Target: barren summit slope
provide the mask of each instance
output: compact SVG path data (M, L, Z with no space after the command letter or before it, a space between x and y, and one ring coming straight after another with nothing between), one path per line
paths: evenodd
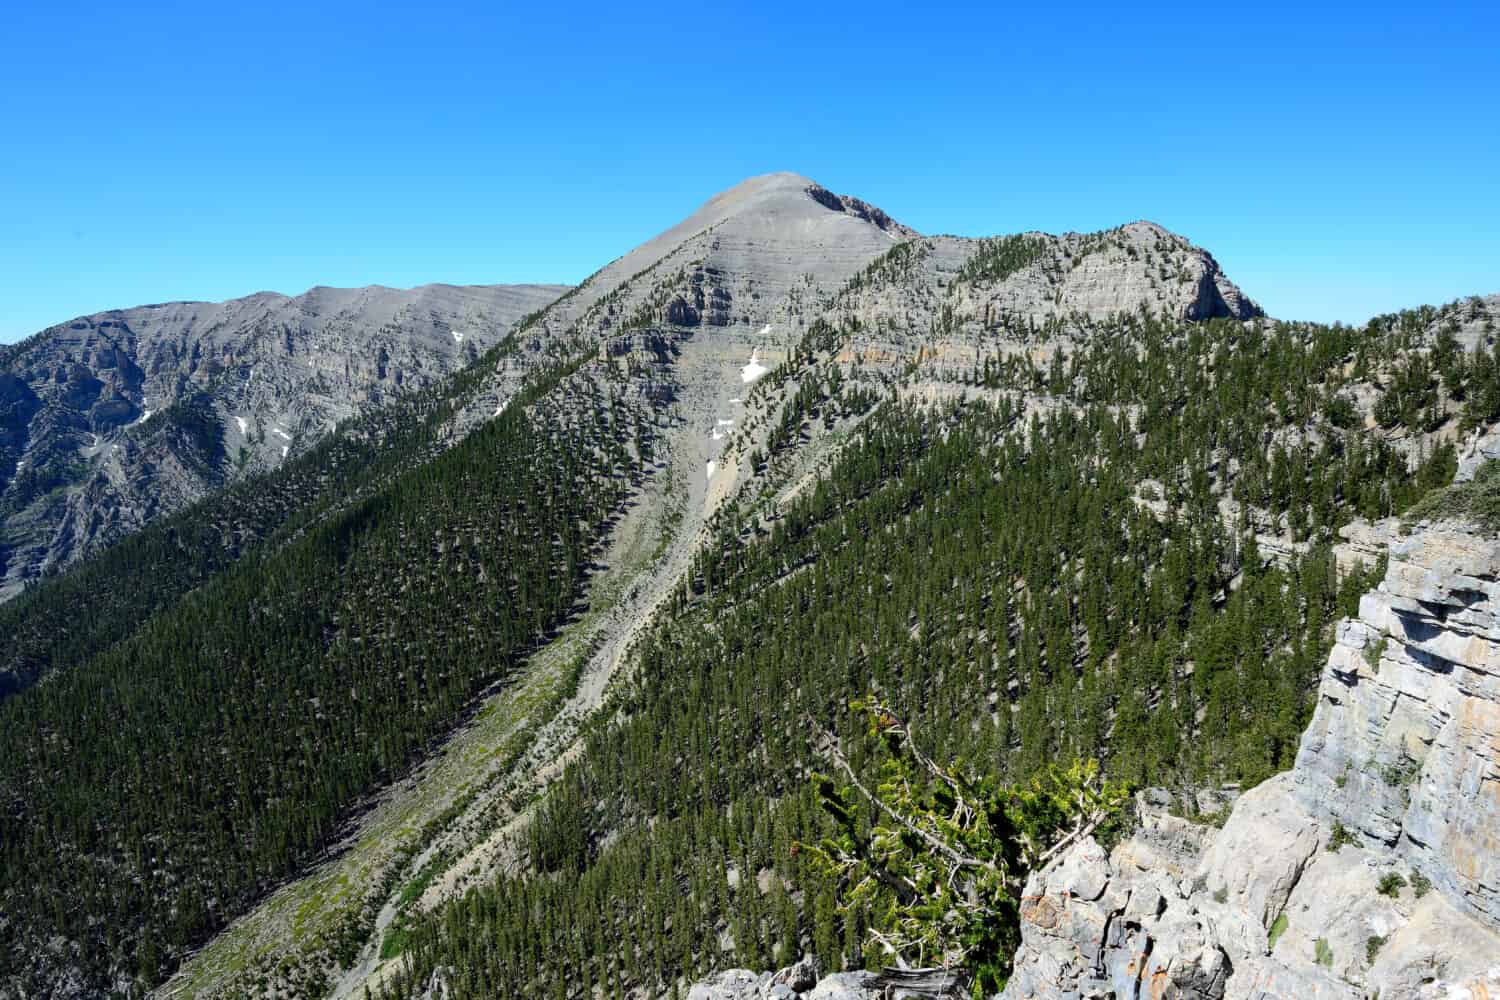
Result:
M0 353L0 512L6 541L0 545L0 599L11 596L41 573L67 564L246 473L272 468L365 406L381 404L403 389L421 387L473 361L521 318L565 292L564 286L427 286L410 289L317 287L295 297L266 292L224 302L173 302L98 313L54 326Z
M471 423L492 416L514 392L519 380L541 360L599 348L625 353L666 336L678 339L707 331L708 349L740 366L758 349L764 362L776 364L831 297L874 259L917 233L859 199L832 193L810 179L791 173L773 173L748 179L710 199L682 221L602 267L525 327L516 354L501 358L461 419Z
M859 200L832 195L815 182L794 173L777 173L751 178L712 198L684 220L604 266L547 315L548 327L581 321L600 330L650 320L682 320L685 326L746 324L767 319L787 293L800 287L831 291L896 242L917 234ZM636 299L653 288L661 289L680 276L690 288L676 288L695 312L679 310L675 316L635 317L618 299ZM695 290L703 290L704 304L698 306ZM669 297L656 303L662 310L671 305Z
M883 212L855 199L833 195L810 179L794 173L780 172L750 178L715 196L681 222L625 254L604 270L629 276L651 266L688 241L712 229L733 244L755 243L769 250L791 251L811 245L837 247L834 259L818 268L827 275L840 270L838 259L851 259L867 249L885 249L878 236L883 233L888 241L917 235L915 231L892 221ZM865 215L850 210L850 205L864 208Z

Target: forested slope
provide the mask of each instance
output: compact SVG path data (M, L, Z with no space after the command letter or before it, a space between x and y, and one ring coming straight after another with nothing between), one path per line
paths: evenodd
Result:
M1363 420L1352 384L1363 370L1406 371L1427 355L1426 321L1418 313L1359 328L1119 318L1044 365L1016 355L978 359L956 401L941 405L880 404L834 465L781 510L748 501L727 508L690 581L639 654L637 682L599 722L583 757L553 790L526 840L534 870L437 909L409 938L411 965L388 988L392 995L420 995L437 976L460 996L668 995L683 981L725 964L767 968L814 949L830 968L868 963L860 914L838 916L827 877L792 848L826 829L805 775L828 764L818 751L817 728L835 728L864 769L875 765L846 701L872 688L909 717L926 750L979 776L1024 780L1046 761L1097 755L1111 774L1134 784L1254 783L1292 762L1336 616L1348 614L1379 568L1339 577L1330 546L1349 518L1395 514L1453 474L1454 448L1436 445L1412 468L1377 419ZM795 448L873 374L829 376L855 330L826 328L811 335L778 377L789 387L773 433ZM1425 407L1454 416L1474 399L1493 406L1490 347L1464 358L1462 377L1424 382ZM1290 535L1289 557L1263 559L1256 533ZM1348 398L1354 419L1329 400Z
M489 372L512 365L524 372L557 366L568 352L554 344L522 356L519 332L510 335L479 357L475 364L428 387L403 393L390 403L344 422L336 431L276 469L247 478L110 546L71 572L43 577L17 598L0 606L0 633L11 637L0 652L0 698L22 689L51 670L78 664L131 634L154 613L169 607L182 595L209 580L248 553L265 558L309 526L384 487L397 474L428 461L456 443L473 422L461 430L454 423L476 404L473 398ZM218 441L212 415L201 402L188 401L154 414L146 428L196 434L215 446Z
M9 991L47 992L58 967L75 966L90 993L136 976L148 982L260 893L315 858L362 795L404 769L429 740L449 730L480 688L503 679L544 630L570 613L600 534L646 468L651 425L575 364L540 374L510 408L451 449L299 531L265 558L244 560L147 622L139 632L0 705L4 922L0 950ZM57 935L67 943L60 949L42 944Z

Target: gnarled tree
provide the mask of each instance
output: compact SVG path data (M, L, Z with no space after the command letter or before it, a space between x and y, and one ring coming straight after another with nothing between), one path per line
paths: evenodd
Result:
M860 777L835 739L825 732L822 749L842 773L843 783L815 774L822 803L837 824L837 833L814 845L798 845L822 862L839 881L839 907L845 914L864 913L869 921L869 940L896 967L939 966L972 983L976 995L989 995L1003 986L1019 937L1019 901L1027 876L1117 815L1129 794L1122 785L1103 780L1096 760L1049 766L1024 785L1005 785L973 780L956 768L942 765L921 751L909 726L876 697L853 705L868 716L886 751L874 786Z

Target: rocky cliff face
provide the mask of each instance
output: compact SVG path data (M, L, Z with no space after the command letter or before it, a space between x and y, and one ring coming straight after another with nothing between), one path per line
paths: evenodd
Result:
M1379 589L1363 597L1358 618L1342 623L1321 683L1317 707L1294 768L1241 796L1221 829L1174 815L1166 798L1141 799L1142 829L1110 854L1087 842L1030 881L1023 907L1023 943L1005 999L1178 997L1208 1000L1305 1000L1309 998L1479 998L1500 995L1500 621L1500 543L1457 525L1431 525L1392 545L1388 572Z
M688 992L688 1000L918 1000L953 997L963 989L962 984L952 975L941 970L887 970L877 973L858 971L839 973L823 976L817 959L810 956L785 969L757 974L741 968L725 971L691 987Z
M11 596L29 581L202 496L236 476L274 467L365 406L378 405L403 389L418 388L468 363L499 340L520 317L549 303L566 289L558 286L434 286L408 290L316 288L295 298L266 292L222 303L169 303L95 314L52 327L0 353L0 600Z

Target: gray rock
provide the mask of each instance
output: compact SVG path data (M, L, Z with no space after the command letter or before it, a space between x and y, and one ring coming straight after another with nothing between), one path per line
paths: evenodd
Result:
M1103 893L1109 881L1108 856L1098 844L1089 838L1063 856L1057 865L1047 870L1044 877L1043 892L1088 901L1097 900Z
M1268 928L1283 909L1287 899L1320 844L1320 831L1292 795L1290 776L1281 774L1244 794L1236 804L1227 823L1202 860L1197 874L1211 895L1225 898Z
M1374 566L1387 554L1390 544L1399 539L1400 518L1387 518L1372 522L1359 518L1338 529L1343 541L1333 547L1339 574L1344 574L1361 565Z
M695 985L689 990L688 1000L757 1000L765 995L762 988L770 987L770 974L757 974L739 968L722 972L703 983Z
M1386 846L1448 893L1459 905L1492 925L1500 925L1500 690L1500 543L1447 527L1425 530L1393 546L1389 571L1379 590L1362 598L1359 619L1341 626L1312 722L1302 744L1294 773L1298 797L1316 817L1336 822Z
M772 981L778 984L784 984L793 991L798 993L807 991L817 984L822 972L821 964L815 955L807 955L793 965L776 973Z
M741 969L724 971L690 987L687 1000L865 1000L924 1000L955 1000L968 994L962 977L943 970L888 970L878 973L856 971L839 973L820 978L820 967L815 957L808 956L791 966L774 973L756 973Z
M810 1000L883 1000L884 991L880 986L876 975L864 972L847 972L827 976L805 995Z

